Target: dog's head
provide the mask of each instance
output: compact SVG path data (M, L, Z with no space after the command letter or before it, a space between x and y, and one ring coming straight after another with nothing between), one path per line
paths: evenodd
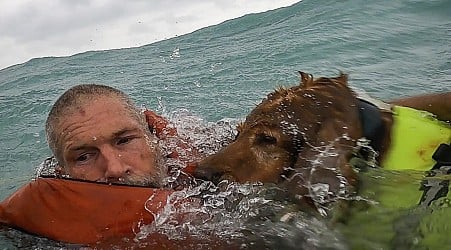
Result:
M347 85L347 75L341 73L338 77L313 79L312 75L300 71L301 79L301 84L287 89L281 88L272 93L249 114L244 122L238 126L238 134L235 140L223 149L200 162L195 172L195 176L217 182L225 179L240 182L268 182L279 183L283 181L287 181L296 186L301 194L306 192L305 187L306 182L313 183L326 182L331 188L338 187L343 180L335 175L337 170L349 184L354 185L355 178L354 173L348 163L355 140L361 137L361 131L357 106L357 100L354 94Z

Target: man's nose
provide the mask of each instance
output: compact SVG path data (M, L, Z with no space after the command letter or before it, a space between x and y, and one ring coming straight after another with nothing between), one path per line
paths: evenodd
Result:
M105 173L105 178L108 180L116 180L120 178L125 176L129 171L129 166L123 161L121 153L116 150L112 147L107 147L105 148L104 148L102 153L105 161L106 166Z

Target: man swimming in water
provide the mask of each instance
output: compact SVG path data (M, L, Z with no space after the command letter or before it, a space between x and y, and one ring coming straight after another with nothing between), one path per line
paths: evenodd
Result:
M83 84L70 88L55 102L48 116L46 123L46 133L49 146L58 162L57 172L63 176L78 179L102 182L146 185L159 187L166 173L166 169L161 162L162 157L158 147L156 136L150 132L143 112L137 108L126 94L114 88L102 85L90 84Z
M182 174L191 161L196 161L196 150L182 137L178 137L176 129L168 125L168 121L149 110L139 110L125 93L108 86L92 84L83 84L71 88L62 94L51 108L46 123L45 129L49 146L54 156L50 161L50 168L55 168L56 175L49 169L50 175L42 175L22 187L9 197L0 202L0 226L4 224L28 232L62 242L93 245L102 244L124 243L123 238L133 239L140 230L141 225L150 224L169 200L171 194L191 183L191 177ZM156 236L148 239L163 246L171 245L171 242ZM190 199L190 204L197 205Z

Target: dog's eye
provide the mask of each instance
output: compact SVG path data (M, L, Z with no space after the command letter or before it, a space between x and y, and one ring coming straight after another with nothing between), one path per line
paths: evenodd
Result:
M258 134L256 138L257 143L262 144L270 144L268 145L276 144L277 140L275 137L265 134Z

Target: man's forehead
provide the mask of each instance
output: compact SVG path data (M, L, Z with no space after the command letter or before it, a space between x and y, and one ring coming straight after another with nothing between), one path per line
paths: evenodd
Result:
M127 106L124 100L114 95L110 96L102 95L98 95L100 96L88 96L80 97L78 101L72 105L68 107L68 112L77 112L75 111L82 112L90 109L94 110L94 108L98 109L104 107L102 108L107 108L113 106L116 108L124 109L125 110Z
M104 98L88 103L86 101L84 105L76 105L69 111L63 114L60 118L57 126L62 133L67 132L81 132L88 135L103 134L115 134L120 133L120 131L137 129L143 127L137 113L133 114L134 111L128 109L118 100L110 98Z
M60 123L66 120L74 117L81 120L88 119L96 120L96 118L102 118L106 120L116 119L119 120L134 120L139 123L141 122L140 115L137 110L131 107L119 99L115 98L107 97L103 97L98 99L97 99L80 103L66 110L60 117Z
M137 122L130 122L109 120L100 125L100 122L93 121L79 126L75 123L71 123L61 127L63 129L60 133L61 143L66 150L76 150L84 147L97 145L98 144L108 143L117 139L130 133L138 133L140 134L145 133Z
M103 143L106 141L114 140L122 136L126 135L130 133L139 133L142 131L138 128L134 127L125 127L114 130L108 131L103 131L103 133L97 133L94 131L88 131L88 133L76 136L67 135L67 139L65 143L66 144L65 148L70 148L70 150L77 150L86 147L91 146L97 143Z

